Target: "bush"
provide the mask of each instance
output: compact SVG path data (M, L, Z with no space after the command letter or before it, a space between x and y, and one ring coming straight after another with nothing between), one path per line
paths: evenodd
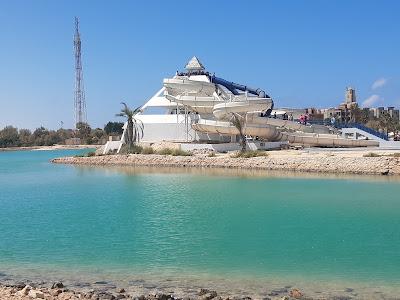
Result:
M193 154L191 152L178 149L174 149L172 153L173 156L192 156Z
M255 157L268 156L268 154L266 151L256 150L250 150L248 151L239 151L235 153L232 157L237 158L248 158Z
M157 150L157 154L164 155L181 156L190 156L193 154L190 152L178 149L164 148L158 151Z
M86 153L80 154L78 154L73 157L91 157L96 155L94 151L91 151Z
M151 147L144 147L141 152L141 154L154 154L155 152L153 148Z
M140 154L142 151L143 149L144 148L138 145L133 145L131 150L129 150L129 148L127 144L124 144L121 148L119 154Z
M172 155L173 151L173 149L169 148L164 148L162 149L158 151L157 150L157 154L164 155Z
M398 158L400 158L400 152L395 152L397 153L393 153L391 156Z
M215 152L211 152L206 156L211 157L215 157L216 156Z
M370 152L365 154L364 153L363 157L379 157L382 156L376 153Z

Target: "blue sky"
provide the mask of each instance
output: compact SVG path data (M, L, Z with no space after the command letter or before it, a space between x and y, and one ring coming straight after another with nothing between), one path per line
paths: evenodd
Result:
M140 105L161 87L163 78L172 75L194 55L198 56L208 70L225 79L264 89L272 96L277 106L310 107L328 107L337 105L344 97L345 86L356 87L358 102L373 105L389 105L400 106L400 1L287 1L283 0L269 1L121 1L34 1L0 1L0 127L10 124L31 129L42 125L49 128L58 128L61 120L66 128L73 126L74 59L73 50L74 16L80 17L88 120L92 127L102 127L108 120L118 120L115 116L123 100L134 106Z

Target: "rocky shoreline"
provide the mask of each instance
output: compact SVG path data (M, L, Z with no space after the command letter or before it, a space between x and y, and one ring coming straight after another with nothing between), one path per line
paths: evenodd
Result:
M27 281L8 283L0 282L0 300L7 299L16 299L20 300L27 299L44 299L48 300L59 299L64 300L87 299L94 299L98 300L105 299L114 300L121 299L144 300L242 300L250 300L254 299L271 300L291 300L298 299L309 300L313 299L340 300L344 300L357 299L358 294L353 289L349 288L343 291L341 295L322 295L318 297L310 297L303 293L300 289L289 286L271 290L261 297L252 297L243 295L229 296L221 294L214 290L205 288L200 288L188 294L176 293L173 290L167 293L154 291L146 294L141 294L130 288L118 287L105 281L94 282L93 284L84 283L73 286L65 285L59 281L50 283L42 281L38 282ZM380 292L377 296L381 299L393 299L391 298L385 298Z
M385 175L400 175L400 158L393 156L393 152L378 152L380 155L372 156L368 156L368 151L310 151L282 150L280 151L269 151L267 156L251 157L252 158L235 157L231 154L219 154L212 156L201 154L197 154L190 156L178 156L150 154L110 155L86 157L68 157L56 158L51 161L54 163L84 165L103 166L132 166L165 167L206 168L220 168L237 169L260 170L269 170L292 171L321 173L348 174Z

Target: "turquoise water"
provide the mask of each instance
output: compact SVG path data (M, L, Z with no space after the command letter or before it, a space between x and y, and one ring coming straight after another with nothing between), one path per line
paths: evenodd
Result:
M400 184L398 180L366 178L324 178L322 174L315 178L267 176L231 176L220 174L180 172L175 170L157 172L55 165L48 162L50 158L74 154L78 151L22 151L0 153L0 268L31 268L36 265L46 265L60 270L65 269L105 270L127 272L149 272L157 274L180 272L230 276L282 278L295 277L312 280L345 280L383 282L393 285L400 280Z

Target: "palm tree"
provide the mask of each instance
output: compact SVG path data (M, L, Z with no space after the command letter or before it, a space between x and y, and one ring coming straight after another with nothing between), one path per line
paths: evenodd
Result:
M116 116L122 117L126 117L127 119L127 130L125 134L125 141L128 145L128 152L130 153L132 150L133 146L135 143L140 141L140 140L143 136L144 126L142 121L138 119L134 118L138 113L142 111L140 106L134 109L133 110L128 107L126 103L122 102L121 103L124 107L122 108L120 113L116 114Z
M240 138L241 151L244 152L246 151L246 137L243 132L243 128L245 124L245 118L242 116L236 113L232 113L231 122L234 126L238 129Z

